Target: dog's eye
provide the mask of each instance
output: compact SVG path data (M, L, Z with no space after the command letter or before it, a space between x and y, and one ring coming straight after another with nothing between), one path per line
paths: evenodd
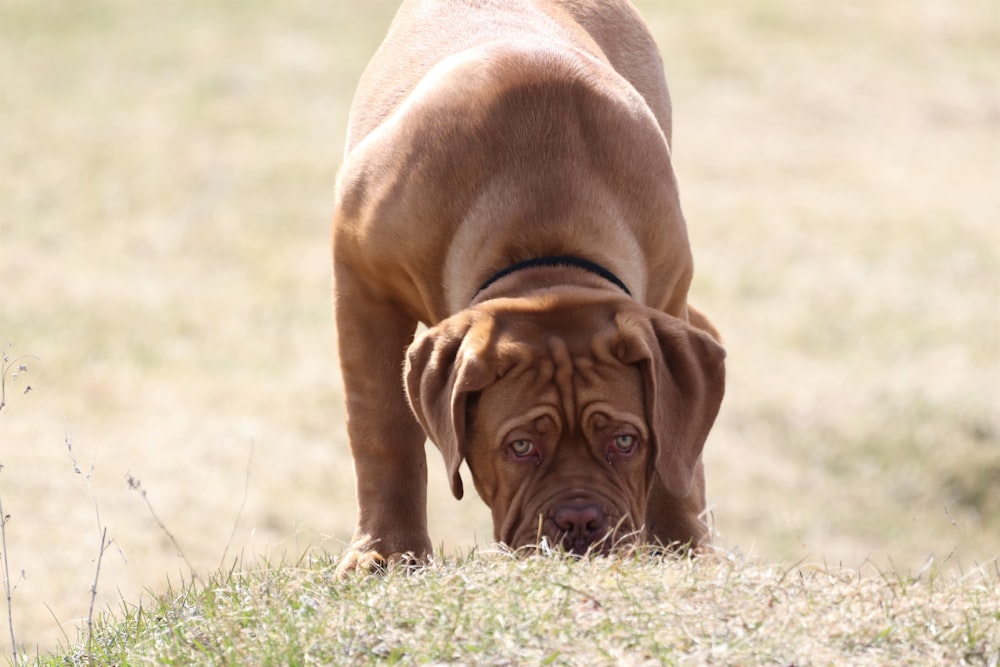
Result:
M518 457L525 457L531 454L534 448L534 444L531 440L525 439L519 439L511 442L509 446L514 455Z
M636 445L638 440L636 436L629 434L623 434L615 437L612 443L615 450L620 453L627 453L633 450Z

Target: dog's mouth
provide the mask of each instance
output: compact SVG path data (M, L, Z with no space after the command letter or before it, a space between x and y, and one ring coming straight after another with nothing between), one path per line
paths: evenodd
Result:
M502 541L513 549L526 551L553 550L580 556L589 555L607 555L622 548L634 545L642 541L642 529L640 524L633 519L630 512L623 510L607 499L591 495L574 494L555 498L541 505L537 511L524 514L509 536L501 536Z

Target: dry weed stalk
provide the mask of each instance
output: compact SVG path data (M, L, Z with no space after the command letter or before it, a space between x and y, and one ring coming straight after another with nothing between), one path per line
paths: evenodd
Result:
M137 492L143 499L150 513L163 533L166 535L176 550L178 555L188 567L191 576L194 581L199 579L197 572L186 556L172 532L166 526L154 509L140 480L134 477L128 472L126 472L126 478L129 489Z
M126 471L126 478L129 489L135 491L141 496L154 520L160 529L172 543L178 555L187 566L192 580L200 580L196 570L185 554L176 538L156 512L141 481L130 473ZM243 496L228 540L219 563L219 569L222 569L235 537L236 532L246 504L249 486L251 468L254 451L254 446L251 441L245 474Z
M6 600L8 625L10 635L13 667L17 667L18 663L17 645L14 625L12 601L13 593L16 588L10 577L8 551L6 541L6 527L11 517L3 508L2 497L0 497L0 556L2 556L2 574L4 590ZM8 352L12 344L8 343L7 348L3 355L0 367L0 413L6 405L6 395L8 376L11 382L15 381L21 373L27 372L28 368L22 361L33 357L25 355L12 359ZM22 393L27 394L33 389L28 384ZM0 464L0 472L4 466Z
M6 394L8 375L10 376L10 381L15 382L20 374L28 371L28 367L23 362L24 360L35 357L28 355L23 355L12 359L6 350L2 358L2 367L0 367L0 413L6 405ZM23 391L24 395L33 390L31 385L27 385ZM8 343L7 347L9 351L11 346Z
M237 532L240 520L246 504L248 493L250 478L250 474L254 451L254 444L251 440L245 475L243 494L240 506L237 512L230 535L219 563L218 570L222 569Z
M12 585L9 573L9 568L8 555L6 541L6 525L10 519L10 515L6 514L3 508L2 498L0 498L0 555L2 555L3 577L4 590L6 599L8 623L10 635L13 660L14 667L18 666L18 657L16 639L14 628L12 604L12 594L17 585Z
M93 648L94 625L93 621L99 580L104 554L113 542L107 538L107 528L102 521L98 501L91 483L91 477L95 468L92 461L89 471L85 473L81 468L74 454L71 435L67 433L64 440L68 455L72 463L74 472L82 477L86 485L91 498L93 502L100 541L93 582L90 589L90 599L86 623L87 631L87 651L88 664L94 665Z

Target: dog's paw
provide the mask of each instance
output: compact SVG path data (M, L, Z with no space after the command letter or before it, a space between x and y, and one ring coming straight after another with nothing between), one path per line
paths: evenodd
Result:
M400 568L407 570L412 570L420 567L425 557L412 551L392 552L385 556L380 550L374 548L374 541L370 539L362 539L354 542L344 553L338 563L336 570L337 577L342 578L350 573L356 572L378 574L382 574Z
M350 573L356 572L367 573L383 573L387 570L390 561L376 550L350 547L342 556L336 568L336 577L342 578Z

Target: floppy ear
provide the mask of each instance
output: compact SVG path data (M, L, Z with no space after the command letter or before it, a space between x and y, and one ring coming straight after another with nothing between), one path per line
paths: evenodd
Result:
M638 363L643 370L647 413L653 435L655 470L671 493L684 497L690 492L693 476L709 432L717 416L724 393L725 377L724 361L725 351L712 335L681 320L658 311L652 311L646 320L619 317L618 322L625 344L620 353L626 363Z
M463 485L459 469L464 457L467 400L470 393L484 389L495 381L496 373L484 355L490 341L492 330L492 318L484 313L467 310L449 318L427 331L412 343L408 351L405 372L405 381L407 397L413 412L427 435L441 451L448 470L451 487L455 498L462 499Z

